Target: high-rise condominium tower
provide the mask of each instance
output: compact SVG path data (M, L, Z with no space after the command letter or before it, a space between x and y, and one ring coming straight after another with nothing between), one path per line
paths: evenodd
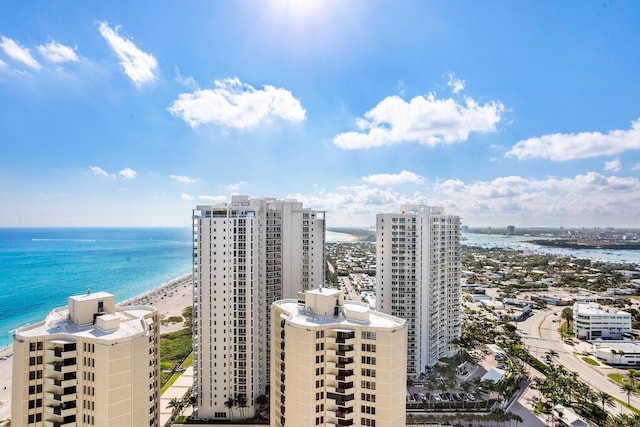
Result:
M320 288L300 294L297 300L289 299L275 302L272 309L272 378L270 408L271 426L279 427L318 426L360 426L393 427L405 425L406 393L406 357L407 329L405 321L396 317L370 310L368 304L352 301L344 301L342 290Z
M143 306L137 307L116 308L113 295L103 292L89 293L68 297L68 306L52 310L44 321L19 328L15 333L13 342L12 403L12 426L48 426L159 427L159 328L158 315L155 308Z
M408 342L407 365L408 375L418 375L428 366L433 366L440 358L452 356L458 351L456 344L461 332L460 245L460 217L445 214L443 208L418 205L402 205L400 213L377 214L377 310L408 320Z
M321 286L324 282L324 250L325 232L324 213L305 208L296 200L252 199L246 196L234 196L231 202L212 206L198 206L193 213L193 229L194 303L193 307L194 349L194 391L196 398L196 414L199 419L228 419L242 417L242 413L253 413L256 406L256 398L267 393L270 363L270 308L272 303L283 298L294 298L299 291Z

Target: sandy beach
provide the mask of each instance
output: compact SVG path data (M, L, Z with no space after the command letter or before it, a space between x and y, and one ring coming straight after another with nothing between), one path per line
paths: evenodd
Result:
M134 306L145 305L154 307L158 310L161 320L174 316L181 316L183 310L192 304L192 293L191 274L170 281L152 290L118 304L118 307ZM0 427L11 415L10 403L11 399L12 348L10 347L0 351ZM183 323L171 323L169 324L161 324L160 331L162 333L174 331L183 328Z

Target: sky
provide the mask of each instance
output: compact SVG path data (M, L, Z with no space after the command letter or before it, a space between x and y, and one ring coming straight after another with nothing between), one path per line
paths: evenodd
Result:
M6 0L0 6L0 226L189 226L195 206L228 202L233 194L298 200L311 209L326 211L326 227L372 226L378 213L399 212L402 204L441 206L470 226L640 227L640 1L392 1L346 0L95 1L91 2Z

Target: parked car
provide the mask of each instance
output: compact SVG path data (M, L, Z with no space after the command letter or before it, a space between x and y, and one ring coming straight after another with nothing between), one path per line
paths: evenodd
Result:
M441 395L438 393L434 393L433 395L433 399L435 402L439 402L442 401Z
M476 399L474 395L475 394L469 393L467 393L466 396L465 396L468 401L475 401Z
M426 401L426 395L423 393L419 393L420 399L424 401L425 399Z
M452 395L454 400L458 401L462 401L462 398L460 394L456 392L455 391Z
M447 400L451 400L451 394L449 392L445 392L444 394L444 398Z
M413 396L414 400L419 401L420 399L420 395L419 397L418 393L414 393Z

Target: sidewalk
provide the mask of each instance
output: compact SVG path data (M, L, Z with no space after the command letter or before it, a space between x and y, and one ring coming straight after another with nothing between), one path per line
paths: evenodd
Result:
M187 367L180 377L168 388L160 398L160 426L162 427L170 420L173 408L168 407L169 402L174 398L181 399L189 393L193 385L193 367ZM191 415L193 408L189 406L182 411L182 415L190 416Z

